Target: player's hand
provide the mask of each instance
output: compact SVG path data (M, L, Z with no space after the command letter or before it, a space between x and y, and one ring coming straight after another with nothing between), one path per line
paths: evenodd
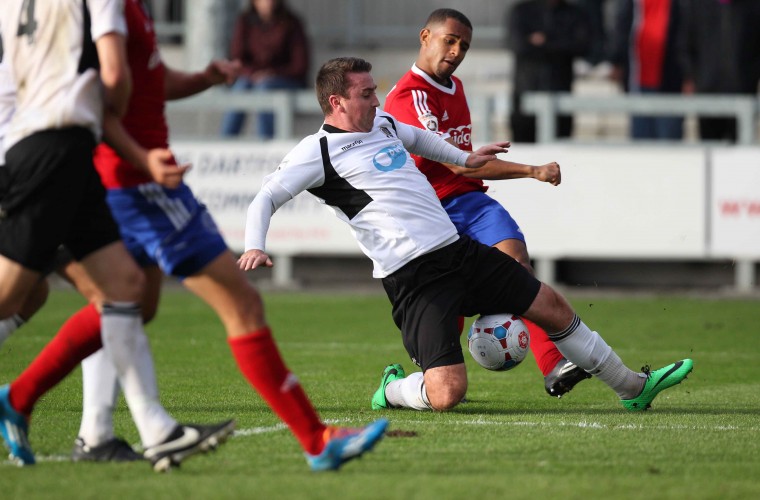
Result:
M264 251L256 249L245 251L238 260L238 264L241 270L248 271L262 266L269 267L273 267L273 263L271 259Z
M209 63L205 70L205 75L208 81L212 85L216 85L224 83L230 85L235 82L239 75L242 67L239 60L230 61L225 59L220 60L214 60Z
M507 153L511 143L509 142L501 142L497 143L491 144L482 147L477 150L472 152L468 157L465 164L465 168L477 168L481 167L490 161L497 160L497 153Z
M169 189L176 189L182 181L184 174L192 167L188 164L184 165L177 165L176 161L172 152L169 149L158 148L147 151L147 165L151 176L155 182Z
M555 186L559 185L561 182L561 173L559 164L555 162L552 162L547 164L535 167L533 170L533 178L542 182L547 182Z

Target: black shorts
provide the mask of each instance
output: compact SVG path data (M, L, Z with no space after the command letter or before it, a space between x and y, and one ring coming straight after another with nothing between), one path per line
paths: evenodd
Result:
M0 179L0 253L27 268L42 273L48 269L60 245L65 245L76 260L120 239L119 233L105 200L105 191L94 168L92 157L95 142L92 133L84 128L73 128L49 130L33 134L14 145L6 152L6 172Z
M517 261L498 250L462 236L457 242L418 258L382 280L386 292L393 306L393 320L401 330L403 343L413 362L424 370L441 366L448 366L464 362L460 341L459 317L481 314L524 313L530 306L537 295L541 284Z

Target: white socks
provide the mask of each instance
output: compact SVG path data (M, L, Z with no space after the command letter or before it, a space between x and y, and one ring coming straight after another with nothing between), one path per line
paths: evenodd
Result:
M645 383L645 375L634 372L626 367L618 356L597 332L590 330L576 315L571 323L565 330L548 335L555 344L564 357L592 375L598 378L615 391L621 399L631 399L639 395Z
M93 447L103 444L114 437L113 424L113 412L119 393L119 386L117 372L111 360L106 354L103 348L82 361L83 391L83 412L78 436L82 438L88 445Z
M425 388L424 381L424 377L422 372L415 372L402 379L393 381L386 386L385 393L387 402L394 407L401 407L410 408L418 410L432 410Z
M14 315L6 319L0 320L0 347L8 337L24 323L24 320L18 314L14 314Z
M160 443L173 431L177 423L160 404L152 357L147 338L143 329L139 305L128 303L104 304L101 319L103 349L115 368L129 408L140 435L143 446L147 448Z

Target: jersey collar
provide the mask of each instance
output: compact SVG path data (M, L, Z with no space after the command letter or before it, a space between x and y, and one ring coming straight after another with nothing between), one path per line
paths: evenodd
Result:
M411 71L422 78L432 86L444 93L451 95L455 95L457 88L456 82L452 76L451 80L452 84L450 88L442 85L437 82L433 79L425 72L415 65L417 64L415 62L411 69Z

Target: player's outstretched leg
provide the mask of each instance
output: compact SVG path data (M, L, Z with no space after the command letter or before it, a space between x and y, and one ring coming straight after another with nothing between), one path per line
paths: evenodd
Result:
M35 458L28 441L28 422L26 417L14 409L10 402L9 393L9 385L3 385L0 389L0 431L7 447L10 453L9 458L21 466L35 464Z
M176 466L189 457L198 453L204 453L215 449L231 435L235 427L234 419L215 424L203 425L179 424L171 434L161 443L146 449L144 453L145 458L151 462L154 470L158 472L165 472Z
M559 398L571 390L576 385L580 382L586 379L591 378L590 374L565 358L562 358L545 378L545 388L547 393L551 396Z
M647 366L641 369L648 376L641 392L637 397L630 399L621 399L621 404L627 409L631 411L644 411L650 408L652 400L662 391L673 386L681 383L693 369L693 361L690 359L685 359L651 372Z
M384 369L379 387L373 395L371 402L371 408L374 410L385 409L390 407L386 397L385 390L388 384L393 381L402 379L406 377L403 367L399 364L391 364Z
M371 450L383 437L388 424L387 419L380 419L362 428L349 428L327 427L324 432L325 445L323 451L317 455L305 454L308 463L313 471L337 470L345 463Z

